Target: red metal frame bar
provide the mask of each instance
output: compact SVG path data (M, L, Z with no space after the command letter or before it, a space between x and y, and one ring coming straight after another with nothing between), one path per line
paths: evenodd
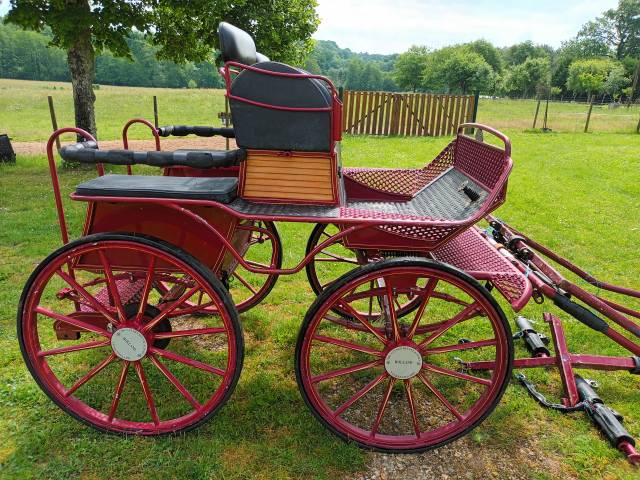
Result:
M57 129L50 137L47 143L46 149L53 189L61 235L63 244L67 244L69 241L68 233L63 205L55 160L53 152L53 145L58 137L65 133L74 133L85 138L88 141L97 141L92 135L81 129L73 127ZM97 164L96 166L99 176L104 175L104 170L102 164Z
M145 119L141 118L135 118L130 120L124 125L122 133L123 144L123 148L127 150L129 149L128 136L128 130L133 124L140 123L149 127L155 140L156 151L161 151L160 138L158 131L153 124ZM127 165L127 174L130 175L132 174L132 170L131 165Z

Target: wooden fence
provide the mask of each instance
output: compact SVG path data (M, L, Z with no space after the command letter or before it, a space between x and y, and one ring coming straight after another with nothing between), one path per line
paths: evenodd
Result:
M453 134L460 123L474 121L476 97L472 95L458 95L353 91L343 91L343 132L354 134L417 136L437 136Z

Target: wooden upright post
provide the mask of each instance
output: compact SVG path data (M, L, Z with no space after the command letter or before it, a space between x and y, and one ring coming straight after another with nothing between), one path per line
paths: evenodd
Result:
M640 119L639 119L636 129L636 133L639 133L640 135Z
M153 98L154 118L154 125L156 129L158 128L159 124L158 113L158 109L157 96L154 95Z
M54 105L52 96L48 96L48 102L53 131L55 132L58 128ZM56 137L56 146L58 151L60 150L61 146L59 137L60 136Z
M532 129L535 129L539 112L541 101L540 95L538 93L537 100L537 104L535 113L533 123Z
M587 117L584 130L584 133L587 133L588 131L590 120L591 115L593 106L593 103L595 95L592 95L590 99L589 106L588 114Z

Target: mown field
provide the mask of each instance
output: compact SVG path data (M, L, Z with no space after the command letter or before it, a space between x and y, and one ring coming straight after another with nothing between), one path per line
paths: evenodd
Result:
M24 282L39 261L60 244L48 173L43 156L19 157L17 166L0 166L0 431L0 478L359 478L371 463L392 462L335 439L310 415L297 390L293 371L293 354L299 325L314 297L303 273L281 278L266 302L241 316L247 346L244 367L237 389L226 407L204 427L185 435L155 439L127 438L97 433L66 416L38 389L24 366L17 343L15 325L16 305ZM510 183L507 204L498 211L498 215L579 264L596 276L639 289L637 246L640 241L640 135L618 133L523 133L527 109L512 101L501 108L480 110L480 120L504 129L512 139L515 166ZM513 381L495 412L467 438L435 453L402 457L404 464L450 464L451 472L482 471L485 478L581 478L634 479L639 473L597 433L582 413L565 416L542 409ZM432 159L449 139L348 137L343 142L343 161L348 166L420 167ZM69 90L37 90L16 84L16 89L0 97L3 106L22 95L22 106L14 100L13 117L0 107L0 130L5 129L7 118L24 118L20 112L30 111L31 121L12 121L9 132L19 140L42 140L39 128L28 129L43 114L42 128L47 131L46 95L52 92L62 101ZM151 90L131 89L125 100L120 89L103 87L97 92L100 129L117 139L121 123L133 114L151 116ZM640 437L640 379L625 373L588 372L584 375L599 381L606 402L625 416L625 426L634 436ZM211 107L197 100L203 92L162 90L160 94L161 122L201 123L222 107L211 98ZM563 315L571 349L580 353L624 354L599 335ZM300 258L312 226L286 224L278 225L284 241L285 265L291 265ZM541 389L556 399L561 395L556 371L529 372ZM93 176L93 172L61 170L62 187L68 193L82 180ZM540 318L542 311L558 311L551 305L531 305L522 314L538 320L536 327L548 331ZM84 205L67 202L73 233L81 228ZM175 116L165 118L162 112L164 105L175 105ZM45 100L42 114L28 105ZM126 113L109 102L129 105ZM510 319L514 316L506 303L500 302ZM517 343L517 354L527 356L525 348ZM114 116L100 113L100 105Z
M197 89L198 90L101 86L96 92L96 111L99 140L120 140L123 123L134 117L142 117L153 121L153 95L158 97L159 121L161 125L182 124L188 120L191 124L220 125L217 114L224 110L223 90ZM47 96L53 97L59 127L73 125L73 107L70 83L26 81L0 79L0 133L8 133L14 142L45 140L52 131ZM499 129L531 130L536 106L536 100L481 99L478 114L478 121L491 124ZM629 108L625 106L614 109L599 105L594 106L590 124L590 132L634 133L640 118L640 105L636 104ZM583 104L550 102L548 124L551 129L558 132L583 132L588 106ZM150 135L144 126L132 128L130 136L135 139L147 139ZM543 101L540 108L537 127L542 127L545 105Z

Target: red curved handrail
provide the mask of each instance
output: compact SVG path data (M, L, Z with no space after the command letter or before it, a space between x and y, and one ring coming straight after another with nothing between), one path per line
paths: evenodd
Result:
M459 134L465 129L469 129L473 128L482 130L493 135L502 141L504 145L504 150L507 157L511 157L511 142L509 138L501 132L493 128L483 124L469 122L471 123L463 123L458 126L457 133Z
M157 128L151 123L147 120L143 118L133 118L126 123L123 128L122 135L123 143L123 147L125 150L129 150L128 135L128 131L131 126L136 123L140 123L145 125L150 128L155 140L156 151L161 151L160 138ZM127 174L130 175L132 174L132 170L130 165L127 165Z
M67 244L69 241L68 233L60 189L58 177L53 150L53 145L58 137L65 133L74 133L83 137L89 141L96 141L96 139L89 133L82 129L74 127L67 127L56 130L49 138L46 149L56 206L63 244ZM104 169L102 164L96 164L99 176L104 176Z

